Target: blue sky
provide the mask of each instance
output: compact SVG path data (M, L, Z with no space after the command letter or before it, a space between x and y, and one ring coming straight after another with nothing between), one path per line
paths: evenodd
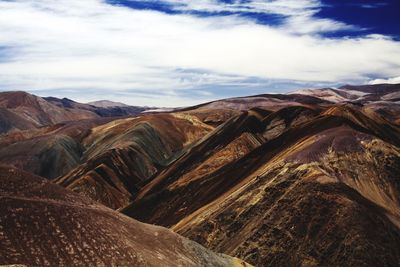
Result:
M28 0L10 1L0 0L0 90L23 90L44 96L68 97L83 102L102 99L109 99L135 105L168 106L185 106L220 98L271 92L281 93L301 88L336 86L348 83L400 82L400 20L397 14L400 9L400 1L279 0L270 1L252 0L191 0L187 1L175 0Z
M359 29L332 31L334 32L323 32L322 34L328 37L344 37L348 36L353 37L369 34L382 34L390 36L398 40L400 37L400 21L399 17L400 7L400 1L394 0L381 1L361 0L348 1L344 0L324 0L322 1L307 1L312 4L310 9L314 11L312 16L316 19L332 19L350 25L357 27ZM121 0L107 0L110 4L126 6L134 9L149 10L154 10L170 14L188 14L200 17L217 16L229 16L236 15L253 20L260 24L274 26L278 26L285 23L285 14L269 12L259 12L259 10L246 7L247 11L239 8L224 9L198 8L182 8L182 1L159 1ZM255 2L269 2L267 1L253 1L243 0L241 1L229 0L223 1L208 1L223 5L240 5L244 6L248 3Z

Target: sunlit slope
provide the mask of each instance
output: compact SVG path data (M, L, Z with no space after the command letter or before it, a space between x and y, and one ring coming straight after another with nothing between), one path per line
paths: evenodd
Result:
M91 134L85 138L83 145L85 149L80 165L73 170L57 180L59 184L90 197L110 207L117 209L127 204L130 200L153 175L166 166L189 145L203 136L213 128L199 121L196 117L164 114L150 115L133 118L118 120L109 123L92 129Z
M240 257L257 266L284 266L289 265L324 266L362 265L386 262L388 266L396 265L400 259L397 251L400 244L399 228L400 224L400 169L399 128L371 110L366 110L357 106L340 104L326 109L311 109L303 107L289 107L263 117L253 115L249 112L232 119L214 130L178 160L174 162L141 190L136 199L122 212L146 222L168 226L182 234L220 252ZM243 133L247 136L254 136L257 142L248 142ZM252 121L249 126L242 121Z

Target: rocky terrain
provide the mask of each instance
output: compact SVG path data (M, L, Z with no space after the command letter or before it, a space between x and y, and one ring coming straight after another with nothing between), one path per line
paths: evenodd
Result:
M81 164L55 181L57 183L76 192L86 195L114 209L122 208L129 203L145 183L166 166L190 144L199 139L213 128L201 122L196 117L164 114L159 114L118 120L93 128L82 144L85 150L82 156Z
M59 186L50 183L42 178L4 166L0 166L0 264L18 264L24 266L193 266L246 266L246 264L238 259L212 252L194 242L182 237L167 229L138 222L81 196L66 190Z
M124 219L120 231L131 231L138 222L127 218L121 213L139 221L165 227L216 252L236 257L256 266L400 266L400 142L400 85L385 85L345 86L338 88L305 89L285 94L268 94L219 100L191 107L162 112L137 114L120 118L111 117L92 108L126 108L103 101L96 106L51 98L42 100L52 106L44 108L42 113L25 114L37 102L11 105L6 101L0 102L0 125L13 125L0 138L0 162L18 169L2 167L10 182L12 176L43 179L30 174L42 176L57 185L45 184L79 200L79 207L94 206L108 214L108 228ZM192 258L190 251L172 251L160 249L160 259L172 266L173 260L189 257L192 263L182 262L182 266L195 265L232 264L232 259L214 254L209 262L203 258ZM146 250L138 244L126 240L130 235L123 236L118 231L112 237L141 250ZM44 113L58 114L53 109L63 111L63 121ZM107 244L104 249L108 249L115 258L119 249ZM149 265L159 264L150 255L143 254ZM90 232L98 222L90 219L85 232ZM23 248L13 247L16 254ZM74 215L66 213L62 220ZM39 98L40 107L46 106ZM52 244L55 249L62 243ZM42 244L33 247L46 247ZM70 191L62 190L60 185Z
M195 150L195 162L190 161L190 155L178 161L146 185L132 203L123 212L140 220L166 226L215 250L241 257L254 265L263 265L267 262L273 266L286 266L310 265L321 266L366 265L388 261L397 264L399 260L397 252L399 245L399 179L400 156L397 139L388 140L341 116L323 114L305 123L287 130L261 144L255 143L254 149L248 152L250 146L238 150L237 156L229 158L224 156L225 151L230 149L232 143L238 142L244 146L240 136L232 142L209 156ZM222 161L224 164L209 164Z

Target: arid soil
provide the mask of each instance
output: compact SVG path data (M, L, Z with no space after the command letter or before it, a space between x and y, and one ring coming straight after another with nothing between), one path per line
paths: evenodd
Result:
M170 230L160 227L141 223L86 198L66 190L60 186L52 184L42 178L4 166L0 167L0 264L21 264L26 266L172 266L249 266L240 260L225 255L213 253L196 243L180 236Z

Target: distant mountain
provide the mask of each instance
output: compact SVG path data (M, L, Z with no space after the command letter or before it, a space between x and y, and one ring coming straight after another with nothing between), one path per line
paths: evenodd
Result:
M60 99L52 97L43 98L24 92L16 91L14 92L0 92L0 133L14 132L21 130L26 130L54 124L85 119L94 119L102 117L111 117L137 115L148 108L126 106L108 107L96 107L91 105L78 103L72 100L66 98Z
M40 97L23 92L16 91L18 92L0 92L0 110L6 111L13 114L12 116L7 116L8 121L7 122L6 127L2 126L1 132L5 132L35 128L67 121L96 118L100 116L88 110L70 107L66 108L62 106L56 105Z
M346 90L356 91L382 96L391 93L395 92L399 92L399 90L400 84L379 84L375 85L345 85L339 88L339 89Z
M129 106L123 103L110 101L108 100L100 100L98 101L89 102L86 104L92 105L98 107L106 108L113 107L125 107Z
M301 90L293 92L293 94L302 94L315 97L336 103L340 103L347 102L363 106L365 108L370 108L386 118L397 124L400 124L400 84L380 84L376 85L363 85L359 86L351 85L346 85L336 89L332 88Z
M90 104L84 104L76 102L66 98L60 99L52 97L46 97L44 99L60 107L68 109L72 108L81 110L85 111L89 111L101 117L119 117L123 116L136 115L150 108L145 107L139 107L124 105L125 104L119 105L114 105L109 103L115 103L110 101L108 102L110 106L98 106Z

